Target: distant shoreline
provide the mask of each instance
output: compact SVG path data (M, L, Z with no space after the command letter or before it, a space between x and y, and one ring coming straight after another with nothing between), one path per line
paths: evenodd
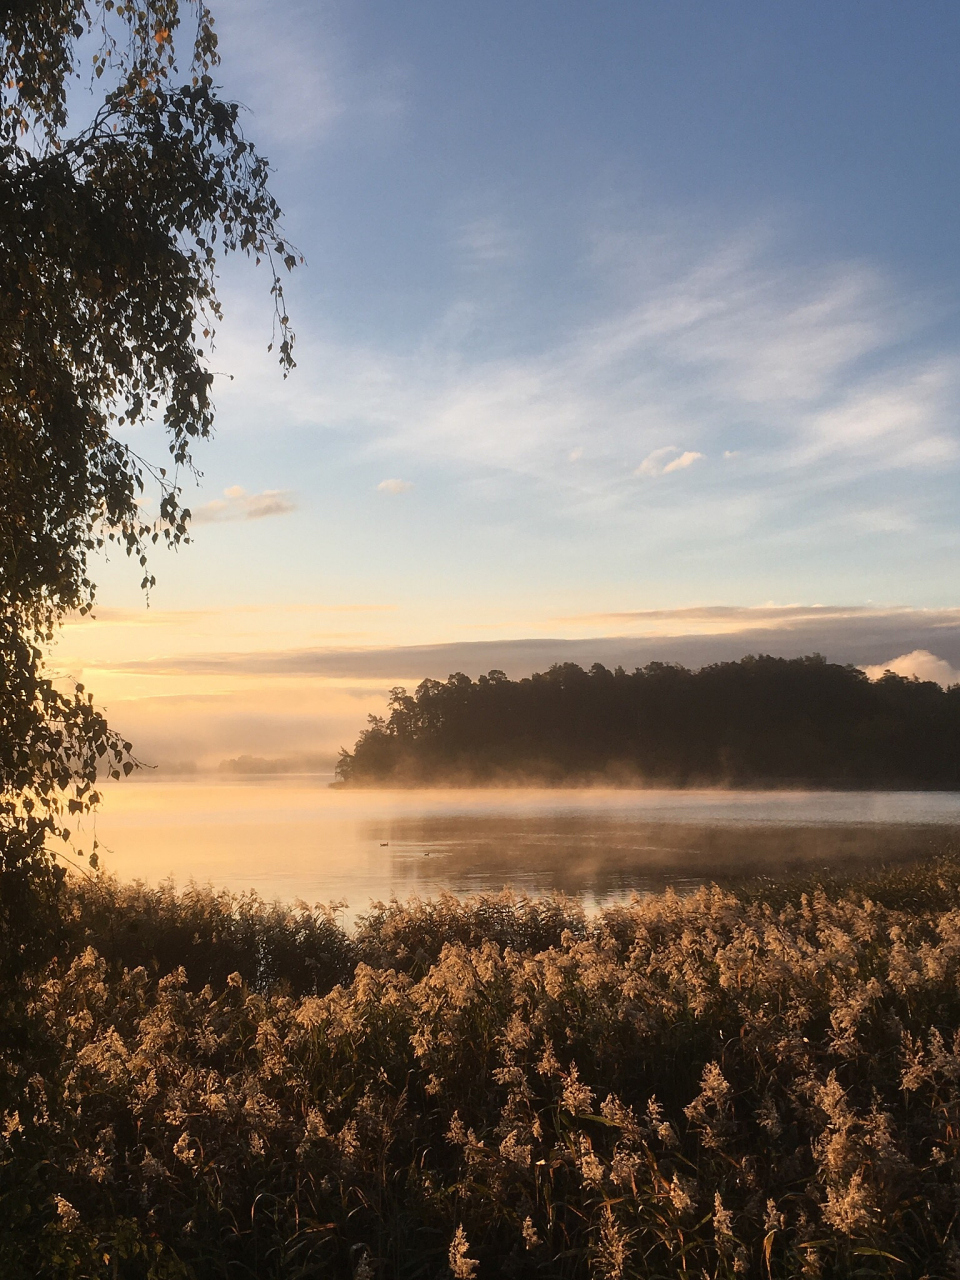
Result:
M252 783L299 781L333 791L352 792L421 791L425 792L451 790L478 791L509 791L532 790L558 791L675 792L679 794L696 792L831 793L892 793L959 794L960 787L921 785L912 782L852 785L839 780L835 783L795 779L773 782L764 779L739 781L694 780L682 783L659 780L616 780L601 776L594 778L549 778L530 776L487 779L469 779L459 776L419 781L397 779L379 780L338 780L332 772L264 770L228 772L220 769L168 770L142 769L115 783L106 779L102 786L109 787L142 783L161 785L242 785Z
M623 782L606 779L550 779L531 777L517 779L467 780L456 777L447 779L438 778L427 781L382 780L336 780L328 784L328 789L342 791L421 791L468 790L484 791L513 790L661 792L687 793L708 791L717 792L812 793L836 794L883 793L959 794L960 787L926 786L910 782L856 785L818 781L792 780L773 782L764 779L729 782L699 780L682 783L661 781ZM273 775L248 775L249 776L308 776L307 775Z

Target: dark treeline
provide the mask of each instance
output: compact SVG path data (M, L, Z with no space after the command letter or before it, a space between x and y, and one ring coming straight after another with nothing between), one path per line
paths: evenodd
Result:
M663 785L755 784L952 789L960 788L960 685L949 689L889 673L873 682L857 667L834 664L817 655L794 659L755 655L694 670L656 662L630 673L596 664L587 671L570 662L514 682L497 670L474 681L462 673L423 681L411 697L402 687L391 691L389 717L372 717L351 753L342 750L337 775L346 785L496 783L519 779L552 782L644 782Z

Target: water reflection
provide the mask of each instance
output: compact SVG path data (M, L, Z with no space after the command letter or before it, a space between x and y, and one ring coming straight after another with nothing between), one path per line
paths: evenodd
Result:
M554 889L583 896L589 906L672 884L683 891L706 881L820 866L843 868L909 859L957 842L960 832L960 795L952 793L866 793L599 791L529 791L337 792L301 779L273 779L260 783L144 782L111 787L96 826L105 865L123 878L194 880L274 897L349 902L353 914L375 899L450 891L460 894L511 888L536 895Z
M823 867L839 870L909 860L942 848L960 835L960 828L938 824L784 826L776 825L710 826L672 823L652 824L556 817L549 825L542 819L522 821L487 818L478 825L475 819L399 821L391 825L391 878L399 893L432 893L442 886L460 894L508 885L534 894L556 889L600 902L638 892L659 891L669 884L684 891L706 882Z

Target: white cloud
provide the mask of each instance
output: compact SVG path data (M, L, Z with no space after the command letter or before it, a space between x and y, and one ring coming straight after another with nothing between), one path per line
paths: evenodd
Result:
M696 451L685 451L678 457L669 462L663 469L664 474L671 473L688 467L705 455Z
M192 510L192 524L205 524L239 520L253 520L290 513L297 508L290 491L271 489L250 495L242 486L230 486L223 491L224 496Z
M881 679L886 671L891 671L900 676L938 683L945 688L960 682L960 672L949 663L927 650L917 649L886 662L864 667L866 674L873 680Z
M377 486L377 490L383 492L394 494L399 494L410 490L413 486L413 482L408 481L398 478L391 478L381 481Z
M675 446L664 446L652 451L641 463L636 469L634 474L641 476L656 476L662 474L668 459L680 452Z
M652 451L635 470L634 475L653 477L671 473L688 467L705 455L699 452L689 450L681 452L676 446L665 446Z

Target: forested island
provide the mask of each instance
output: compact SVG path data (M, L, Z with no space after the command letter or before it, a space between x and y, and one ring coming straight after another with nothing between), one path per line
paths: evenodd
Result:
M412 696L401 686L391 691L388 717L371 716L352 753L342 750L336 773L341 785L494 785L520 781L568 785L596 783L673 786L738 785L860 788L953 789L960 787L960 685L949 688L889 673L874 681L857 667L832 663L816 654L793 659L754 655L693 670L657 661L633 672L565 663L516 681L495 670L474 680L462 673L423 681Z

